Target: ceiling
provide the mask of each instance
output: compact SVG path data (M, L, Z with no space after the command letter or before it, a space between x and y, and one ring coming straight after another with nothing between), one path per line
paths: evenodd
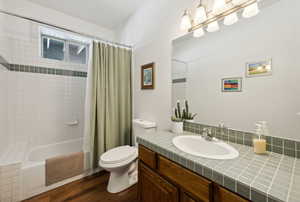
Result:
M144 1L140 0L121 0L117 1L113 0L28 0L34 3L38 4L44 7L50 8L81 19L110 29L114 29L120 25L141 6Z

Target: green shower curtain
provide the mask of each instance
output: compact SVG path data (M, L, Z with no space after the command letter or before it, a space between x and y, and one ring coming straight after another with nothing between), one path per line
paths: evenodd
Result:
M92 156L91 163L94 168L98 167L98 161L101 154L108 150L118 146L131 144L132 120L132 109L131 80L131 64L132 52L133 51L101 43L93 42L92 74L92 86L90 128L91 135L90 138Z

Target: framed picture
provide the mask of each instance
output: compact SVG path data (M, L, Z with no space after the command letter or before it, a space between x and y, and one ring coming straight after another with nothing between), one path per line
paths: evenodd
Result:
M154 63L150 63L150 64L143 65L141 68L141 89L154 89L155 76L154 75L154 68L155 64Z
M268 76L272 75L272 60L270 59L268 60L259 62L247 63L246 64L246 77L250 78L253 77L264 76Z
M234 78L226 78L222 79L222 92L241 92L242 90L242 77L236 77Z

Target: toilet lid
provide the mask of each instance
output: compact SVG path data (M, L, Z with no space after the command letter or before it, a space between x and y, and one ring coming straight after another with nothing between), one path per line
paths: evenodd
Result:
M136 156L136 149L132 147L128 146L121 146L110 150L103 154L100 158L103 163L113 164L115 163L119 163L133 157L135 154Z

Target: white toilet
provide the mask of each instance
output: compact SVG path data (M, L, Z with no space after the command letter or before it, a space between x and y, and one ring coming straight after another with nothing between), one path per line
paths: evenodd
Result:
M155 131L156 129L156 123L139 119L135 119L133 122L133 138L132 136L134 147L128 146L123 146L117 147L108 151L101 155L99 162L99 166L106 170L110 172L110 176L107 191L111 193L118 193L128 188L133 185L137 182L137 164L138 150L136 141L136 137L140 135Z

